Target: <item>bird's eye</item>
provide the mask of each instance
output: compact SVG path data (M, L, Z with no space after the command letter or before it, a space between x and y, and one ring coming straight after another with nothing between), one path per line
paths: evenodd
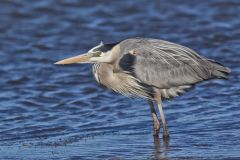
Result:
M95 52L94 53L95 58L96 57L100 57L102 52L101 51L97 51Z

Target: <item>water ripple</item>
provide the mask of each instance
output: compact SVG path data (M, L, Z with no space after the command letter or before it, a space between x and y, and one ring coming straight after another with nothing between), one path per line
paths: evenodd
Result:
M1 85L0 100L0 159L125 159L240 159L240 125L239 97L240 93L239 41L240 37L239 27L240 23L240 2L236 0L216 0L197 3L193 1L184 1L180 3L176 1L119 1L101 0L94 1L57 0L49 1L45 0L33 2L12 0L13 1L0 1L0 33L0 64ZM163 102L171 136L170 142L166 143L152 138L152 120L147 102L137 99L130 99L114 93L97 85L91 73L91 65L80 65L58 66L52 64L60 59L83 53L101 41L112 42L135 36L151 37L164 39L185 45L197 51L207 57L214 59L233 69L228 81L216 80L205 82L197 85L189 92L172 100Z

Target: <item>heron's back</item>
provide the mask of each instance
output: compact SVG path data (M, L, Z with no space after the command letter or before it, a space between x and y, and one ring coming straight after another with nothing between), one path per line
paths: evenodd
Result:
M213 60L208 59L200 55L194 51L186 47L173 43L161 40L154 39L138 38L132 38L134 39L129 39L122 42L120 44L122 52L122 56L119 62L119 67L128 72L135 77L146 86L148 86L160 91L163 97L167 98L174 97L180 93L184 92L185 89L195 84L205 80L217 78L222 78L226 79L230 69Z

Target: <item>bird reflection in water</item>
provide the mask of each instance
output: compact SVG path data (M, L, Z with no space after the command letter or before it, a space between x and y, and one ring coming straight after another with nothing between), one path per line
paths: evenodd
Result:
M154 145L154 149L152 154L151 159L156 160L163 160L167 159L167 152L168 154L169 144L170 138L165 138L161 139L160 140L158 136L153 136ZM162 139L162 143L161 145L161 141Z

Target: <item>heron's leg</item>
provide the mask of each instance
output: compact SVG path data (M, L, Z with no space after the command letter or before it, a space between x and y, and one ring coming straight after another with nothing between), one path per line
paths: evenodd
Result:
M152 100L149 99L148 101L152 115L153 119L154 127L154 136L158 136L160 127L160 124L158 120L157 114L155 110L154 105L152 101Z
M163 129L163 137L165 138L169 137L169 134L168 129L166 123L165 117L162 106L162 102L161 95L157 95L159 96L156 96L156 99L158 106L161 117Z

